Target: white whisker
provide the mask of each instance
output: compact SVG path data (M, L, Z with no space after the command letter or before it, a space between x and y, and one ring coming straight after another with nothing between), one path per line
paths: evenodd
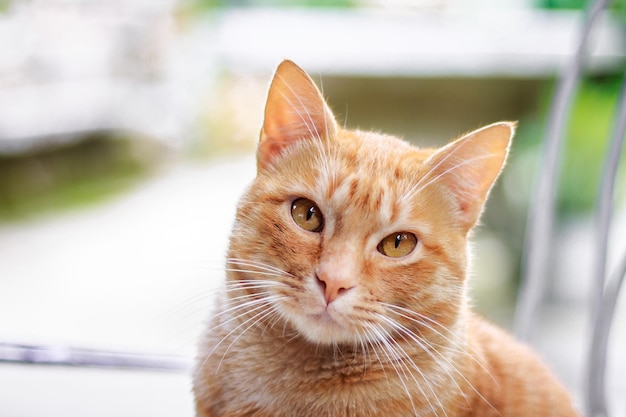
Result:
M389 309L402 311L405 313L393 312L393 313L415 323L419 326L423 326L445 339L451 345L447 348L453 352L461 354L467 357L483 369L496 385L497 381L481 361L456 342L436 329L433 325L435 325L447 332L453 333L434 320L422 314L394 305L385 303L384 305ZM495 408L474 386L452 361L435 348L432 343L416 334L404 326L389 319L394 328L404 335L403 338L409 337L413 341L422 347L425 352L436 362L439 360L433 355L437 354L454 372L458 374L469 387L489 406L495 410ZM455 379L448 373L451 379L459 390L464 394ZM417 316L417 318L409 316L409 314Z
M417 417L418 413L414 401L410 391L405 381L407 377L407 371L402 367L398 366L404 362L398 353L393 347L387 337L385 337L381 331L374 327L369 330L371 330L377 338L375 339L376 345L380 348L397 375L400 382L410 402L413 412ZM430 401L426 398L420 385L415 378L415 376L411 374L415 384L422 394L428 401L430 406ZM433 407L432 411L436 413ZM395 365L397 361L398 365Z
M293 276L293 275L272 265L256 261L248 260L237 258L227 258L225 263L235 265L239 267L252 267L258 269L262 271L274 273L278 275Z

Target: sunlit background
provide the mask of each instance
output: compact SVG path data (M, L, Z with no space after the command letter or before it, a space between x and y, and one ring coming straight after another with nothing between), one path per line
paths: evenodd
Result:
M267 84L278 61L288 57L306 69L319 84L338 118L347 127L385 131L420 145L439 145L467 131L500 120L520 121L507 169L493 192L482 223L474 238L473 293L477 310L505 327L511 327L519 281L524 229L548 109L556 79L574 53L581 29L583 0L264 0L126 0L0 0L0 343L48 346L63 356L67 347L192 358L196 339L214 287L221 281L223 257L237 199L254 175L254 148L261 122ZM619 88L626 66L626 0L615 0L593 35L585 78L572 105L558 198L558 219L546 299L531 340L580 402L585 382L583 364L589 331L588 297L591 271L592 209ZM0 363L0 417L53 416L193 416L191 384L188 371L107 370L77 367L49 367ZM625 416L626 312L622 301L613 328L609 370L609 386L617 415ZM625 173L618 175L616 217L610 263L626 247Z

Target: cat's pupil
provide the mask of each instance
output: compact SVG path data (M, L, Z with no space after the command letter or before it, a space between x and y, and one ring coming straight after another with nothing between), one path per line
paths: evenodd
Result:
M397 234L395 240L395 248L397 249L398 247L401 243L403 239L402 238L402 234Z
M311 206L307 212L306 216L306 220L309 221L310 221L311 217L315 214L315 206Z

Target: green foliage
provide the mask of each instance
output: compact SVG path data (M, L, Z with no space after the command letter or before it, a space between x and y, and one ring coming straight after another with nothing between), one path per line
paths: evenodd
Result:
M555 10L584 10L592 0L538 0L537 5L540 8ZM614 16L626 23L626 0L613 0L609 2L608 8Z
M47 150L27 155L0 157L0 222L4 222L28 218L51 212L98 203L122 192L133 186L149 172L159 157L152 146L137 140L97 136L86 138L82 142L69 146Z
M539 7L549 9L582 9L586 6L587 2L586 0L540 0L539 3Z
M614 127L619 90L622 80L619 76L583 80L571 108L561 160L561 169L558 187L557 209L561 216L576 215L593 211L609 138ZM537 113L528 115L521 122L513 144L512 158L505 174L510 176L516 190L522 190L530 195L534 187L536 164L541 143L546 133L546 117L554 93L553 88L547 88L540 100ZM626 158L622 157L622 165L626 165Z
M588 80L582 84L572 108L567 134L567 140L564 152L563 169L561 174L559 208L564 214L591 210L597 194L599 177L604 160L609 137L612 132L614 121L619 88L622 79L616 77L602 79Z
M553 9L584 9L591 0L541 0L537 3L540 8ZM619 10L624 11L626 8L626 0L613 0L609 2L609 8L613 10Z

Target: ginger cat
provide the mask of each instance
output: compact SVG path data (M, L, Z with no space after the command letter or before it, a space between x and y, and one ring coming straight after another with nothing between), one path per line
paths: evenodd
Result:
M218 296L210 322L200 341L194 387L198 417L296 417L439 416L577 416L570 397L533 352L470 311L467 292L468 235L479 217L488 194L505 161L516 124L503 121L477 130L439 149L419 149L389 135L341 129L311 78L291 61L281 62L270 86L257 155L257 176L240 202L230 240L226 284Z

